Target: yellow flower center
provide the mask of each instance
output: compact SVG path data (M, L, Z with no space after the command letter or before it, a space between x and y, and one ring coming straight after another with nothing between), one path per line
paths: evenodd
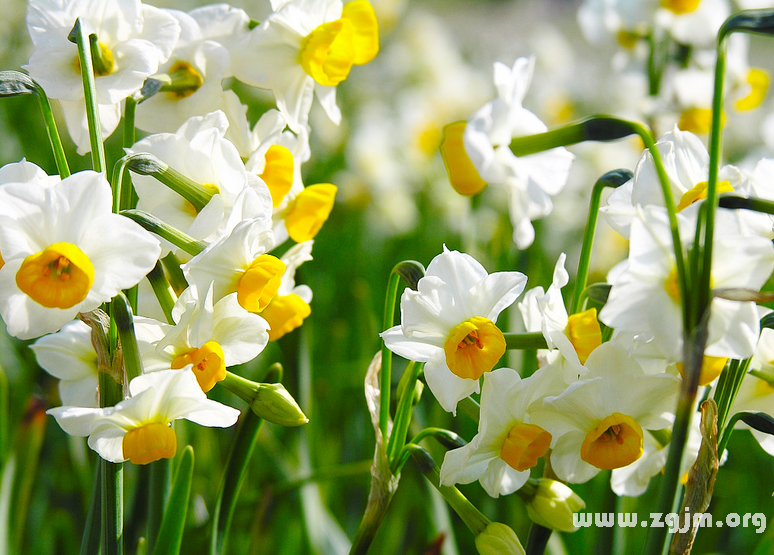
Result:
M226 370L224 354L220 344L214 341L209 341L200 348L189 351L176 357L171 364L171 369L180 369L190 364L193 364L192 370L203 392L207 392L211 390L217 382L226 378Z
M613 469L626 466L639 459L643 451L643 432L639 424L630 416L615 412L606 418L593 430L587 434L582 444L580 452L581 459L595 467L602 469Z
M678 126L681 130L691 132L695 134L708 134L711 128L712 112L711 108L691 107L683 111L680 115L678 122Z
M334 204L337 187L331 184L318 184L304 188L292 202L285 217L285 225L291 239L298 243L313 239L329 216Z
M355 0L344 5L341 19L321 24L302 40L298 61L306 73L322 86L336 86L347 77L353 64L361 65L371 61L379 50L378 26L373 8L366 0Z
M276 294L281 282L281 278L286 268L284 263L273 255L264 254L257 257L248 267L240 279L237 286L237 300L244 309L250 312L259 312L265 309Z
M696 202L707 198L707 192L708 182L704 181L698 183L691 189L685 192L682 196L676 208L677 211L679 212ZM733 192L734 190L729 181L720 181L716 186L718 194L722 193Z
M477 379L486 372L490 371L503 355L506 349L506 344L503 334L497 326L487 318L479 317L473 317L454 327L451 331L444 345L445 356L448 367L457 376L467 379Z
M595 307L585 311L571 315L568 319L568 323L565 332L576 351L580 362L584 364L593 350L602 344L602 336Z
M15 276L16 283L20 290L37 303L47 308L67 309L81 303L87 296L94 282L94 268L88 257L77 246L70 243L63 242L54 244L39 253L27 256Z
M292 154L289 149L281 145L272 145L267 151L265 155L265 164L263 172L260 176L266 184L269 189L272 199L273 207L278 207L293 185L294 163Z
M720 375L728 361L728 357L715 357L705 355L703 358L702 364L700 372L699 383L700 386L708 385ZM684 364L680 362L676 365L680 374L680 375L684 377Z
M618 44L624 48L631 50L636 46L637 42L640 38L638 34L629 30L623 29L620 29L617 34L616 37Z
M506 463L519 472L527 470L535 466L539 458L549 449L552 435L537 425L521 423L513 427L510 431L502 446L500 456Z
M122 443L123 457L134 464L146 464L157 461L163 458L174 458L176 451L176 436L174 431L169 425L153 422L129 431L124 436Z
M2 253L0 253L0 270L5 264L5 262L2 256Z
M301 326L304 319L311 314L311 307L305 301L295 294L281 296L275 296L266 308L261 312L261 316L267 321L270 327L268 333L270 341L275 341L286 334Z
M168 97L172 100L180 100L188 97L195 93L203 84L204 81L202 76L190 63L183 61L176 61L170 68L168 73L172 81L171 84L172 90L168 92Z
M676 14L684 14L694 12L698 7L701 0L661 0L661 6L671 11Z
M92 55L93 72L95 78L112 74L115 70L115 64L114 57L111 50L107 46L100 42L98 42L99 54L98 58L93 56ZM79 56L76 55L72 67L79 76L81 73L81 65Z
M472 196L478 194L486 188L487 184L480 176L466 152L463 141L463 135L466 125L465 121L450 123L444 127L440 148L443 160L452 186L457 193L467 196Z
M769 77L767 72L758 68L751 68L746 75L746 80L750 87L750 92L744 97L737 100L735 106L738 111L746 111L751 110L759 106L765 98L769 84Z
M664 287L670 298L672 298L676 303L680 304L681 300L680 289L678 279L678 274L676 266L673 266L670 272L665 281Z

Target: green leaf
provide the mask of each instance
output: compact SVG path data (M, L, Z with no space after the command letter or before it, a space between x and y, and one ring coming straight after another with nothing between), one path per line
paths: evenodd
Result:
M193 473L194 457L193 448L189 445L181 452L181 457L174 475L172 489L165 510L159 533L153 551L154 555L177 555L180 551L187 514Z

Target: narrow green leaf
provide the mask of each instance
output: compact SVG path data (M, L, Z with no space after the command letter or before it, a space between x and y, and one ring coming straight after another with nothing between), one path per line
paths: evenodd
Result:
M193 473L194 457L193 449L189 444L183 451L174 476L172 488L165 510L159 533L153 551L154 555L176 555L180 552L187 514Z
M80 548L80 555L99 555L100 547L101 521L99 517L101 513L101 465L97 464L96 466L91 498L89 505Z
M263 420L256 415L250 410L245 410L242 416L242 421L237 432L232 449L224 471L219 492L213 512L209 551L210 555L221 555L225 553L227 535L236 506L237 497L246 473L248 463L253 452L261 425Z
M0 555L10 555L10 546L11 540L10 535L11 521L11 501L15 476L16 463L15 458L12 454L3 467L0 482Z

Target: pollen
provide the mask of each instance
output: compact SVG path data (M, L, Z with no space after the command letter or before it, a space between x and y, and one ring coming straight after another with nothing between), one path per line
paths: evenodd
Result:
M265 155L265 164L263 172L260 176L266 184L269 189L272 199L272 203L274 208L278 207L290 190L293 184L294 166L294 162L292 154L289 149L281 145L272 145L267 151Z
M244 309L250 312L260 312L266 308L279 289L281 279L286 267L284 263L273 255L264 254L257 257L248 267L240 279L237 286L237 300Z
M521 423L512 427L502 446L500 456L507 464L519 472L527 470L535 466L539 458L543 456L549 449L552 439L552 435L537 425Z
M63 242L54 244L39 253L27 256L15 276L16 283L20 290L37 303L47 308L69 309L85 300L94 282L94 268L88 257L77 246L70 243Z
M466 122L461 120L444 126L440 149L450 182L455 191L461 195L468 196L476 195L486 188L487 184L480 176L473 163L467 155L464 145L463 138Z
M171 369L180 369L190 364L193 365L192 370L203 392L207 392L211 390L217 382L222 381L226 376L226 369L224 355L222 348L219 343L213 341L209 341L200 348L189 351L176 357L171 364Z
M595 308L590 309L570 316L568 322L565 332L576 351L580 362L584 364L593 350L602 344L602 335Z
M122 445L123 457L134 464L146 464L157 461L163 458L174 458L176 451L176 438L174 430L169 425L153 422L129 431L123 437Z
M285 225L291 239L298 243L313 239L329 216L334 204L337 187L331 184L316 184L304 188L292 202L285 217Z
M587 434L582 444L580 454L582 460L600 469L613 469L626 466L639 459L643 452L643 432L639 424L630 416L615 412L601 421L598 426Z
M479 317L473 317L454 327L451 331L444 345L446 360L449 369L457 376L467 379L477 379L486 372L490 371L505 353L506 346L503 334L497 326L487 318Z

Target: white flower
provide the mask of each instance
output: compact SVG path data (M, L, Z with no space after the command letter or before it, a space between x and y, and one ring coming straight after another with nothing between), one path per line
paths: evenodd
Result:
M530 221L549 215L552 208L550 197L559 193L566 184L573 156L564 147L524 156L516 156L509 148L513 138L547 131L547 127L530 111L524 108L522 104L530 83L534 66L534 58L518 58L512 68L498 62L494 64L494 83L498 93L498 97L484 105L464 125L462 136L464 150L480 180L487 183L505 186L510 195L509 210L514 231L513 236L517 246L522 249L531 245L534 239L534 230ZM447 133L456 132L453 125L447 127ZM446 156L446 164L450 166L450 157ZM456 180L452 177L453 187Z
M671 131L666 133L659 139L656 146L661 156L674 202L678 212L689 208L699 201L705 199L710 161L708 152L702 141L695 134L675 128ZM636 217L637 206L665 206L664 197L656 169L650 152L646 150L638 162L635 169L634 178L611 193L608 199L608 205L601 209L611 226L628 239L632 219ZM728 165L719 170L717 189L719 193L734 191L741 184L742 176L738 168Z
M613 285L606 304L600 313L600 320L616 330L647 334L654 338L653 348L670 362L682 361L683 334L681 301L670 231L665 210L654 206L642 208L640 216L631 223L629 259L611 272L609 279ZM770 240L755 236L742 236L735 215L722 211L717 211L711 277L713 288L740 288L757 290L766 282L774 268L774 250ZM747 358L752 355L759 333L759 316L755 303L734 301L716 297L712 300L706 354L715 357ZM695 220L678 213L680 233L684 248L694 241Z
M26 68L33 79L40 83L50 98L60 99L69 131L82 155L90 150L77 46L66 39L78 17L88 31L96 33L103 62L102 67L95 67L95 81L103 136L107 137L114 131L120 119L121 101L142 87L143 83L170 55L180 33L180 28L175 19L160 9L141 4L140 0L113 0L107 1L85 0L32 0L28 5L27 24L35 50Z
M377 22L371 5L366 0L355 0L342 6L341 0L272 0L273 13L251 32L245 44L234 52L233 67L236 78L251 85L272 90L279 110L287 116L290 127L296 132L307 124L313 96L315 94L331 120L336 124L340 122L341 114L335 100L336 86L347 77L353 64L364 64L373 59L379 48Z
M211 283L202 297L195 286L189 287L179 298L172 312L175 326L139 317L135 319L135 327L145 372L169 369L179 369L192 364L194 373L203 391L207 392L226 376L226 368L252 360L263 350L268 342L268 324L262 317L248 312L238 305L236 294L228 295L214 303Z
M48 176L41 168L23 158L20 162L7 164L0 168L0 188L7 183L25 183L36 186L48 187L54 185L60 181L59 175Z
M511 305L522 291L527 277L518 272L500 272L489 275L480 263L468 255L444 248L444 252L433 259L424 277L419 280L416 291L406 289L401 298L401 324L383 332L381 336L390 350L407 359L426 363L424 370L428 386L445 410L456 413L457 402L479 390L479 377L493 368L505 352L504 336L494 323L502 310Z
M540 427L530 423L527 408L539 394L543 394L544 371L539 371L528 378L522 380L516 371L508 368L500 368L484 375L478 433L467 445L447 452L441 468L440 479L442 485L453 485L459 483L468 483L478 480L490 496L508 495L522 487L529 477L530 470L549 449L552 439L551 434Z
M133 175L133 180L139 199L138 208L154 214L165 222L200 240L213 241L234 227L238 221L248 218L271 218L271 199L267 186L256 176L247 172L234 146L223 137L229 124L224 114L218 111L203 117L191 117L175 134L163 133L148 136L128 149L129 153L146 152L152 154L177 171L216 193L198 213L193 206L181 196L162 185L151 176Z
M663 429L671 424L679 387L678 379L668 374L649 375L618 345L608 342L594 350L587 361L588 375L571 385L560 395L547 397L543 400L542 407L530 411L530 421L551 433L555 441L551 454L551 464L558 477L565 481L578 483L587 481L601 469L611 469L629 465L641 457L643 450L643 429Z
M112 197L110 187L103 175L87 170L72 175L52 187L34 186L24 183L10 183L0 187L0 252L5 263L0 270L0 311L8 327L9 333L19 338L28 339L56 331L79 313L93 310L123 290L133 287L154 267L160 252L158 241L138 225L127 218L112 213Z
M31 346L39 365L50 374L59 379L59 391L62 405L93 408L98 407L98 366L97 354L91 342L91 327L79 320L74 320L64 325L58 332L41 337Z
M199 386L192 372L169 370L142 375L135 378L129 384L130 397L113 407L100 409L92 409L66 406L50 409L47 413L53 415L64 431L73 436L89 436L88 445L106 460L118 463L128 460L135 464L144 464L165 458L173 458L176 451L175 431L168 424L182 418L204 426L217 427L229 427L235 423L240 411L208 399Z

